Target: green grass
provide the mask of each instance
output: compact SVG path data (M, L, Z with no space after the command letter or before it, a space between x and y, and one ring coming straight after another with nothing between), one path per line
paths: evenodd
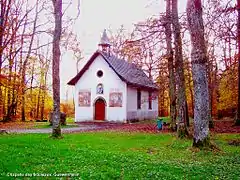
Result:
M11 173L43 173L47 174L64 173L77 173L79 177L74 177L74 179L160 179L238 179L240 176L240 147L227 145L227 141L231 139L239 139L240 135L217 135L213 137L218 146L222 149L222 152L210 152L208 151L194 152L191 149L192 140L179 140L170 134L151 134L129 133L105 132L92 133L70 134L64 135L63 139L58 140L49 138L49 134L38 134L4 135L0 135L0 176L7 180L6 174Z
M71 124L75 123L74 118L71 117L67 117L66 120L67 124Z
M35 122L33 129L34 128L40 129L38 128L42 129L43 127L43 129L47 128L51 128L52 126L49 125L49 122ZM66 119L67 125L62 125L61 128L67 128L78 127L78 126L76 123L75 125L74 118L68 118Z

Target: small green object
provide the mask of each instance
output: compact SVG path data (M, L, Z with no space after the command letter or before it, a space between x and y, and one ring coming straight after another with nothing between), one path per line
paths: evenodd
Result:
M162 130L163 123L163 119L159 118L157 120L157 128L158 130Z

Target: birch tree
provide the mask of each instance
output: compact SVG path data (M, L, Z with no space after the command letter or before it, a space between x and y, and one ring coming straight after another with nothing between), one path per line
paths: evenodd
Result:
M52 53L53 57L52 64L52 78L53 84L52 82L53 92L53 105L52 124L53 122L52 129L52 137L56 137L57 138L61 137L60 117L60 78L59 74L60 58L61 54L60 49L60 41L62 30L62 0L52 0L53 5L54 9L55 26L53 40L53 46Z
M208 83L207 76L207 70L206 66L207 60L207 55L205 42L204 35L204 28L202 14L202 5L201 0L188 0L187 5L187 18L189 31L190 33L192 49L191 51L192 71L193 80L194 86L194 100L195 104L194 109L194 131L193 146L200 147L209 146L209 120L211 116L210 114L209 101Z

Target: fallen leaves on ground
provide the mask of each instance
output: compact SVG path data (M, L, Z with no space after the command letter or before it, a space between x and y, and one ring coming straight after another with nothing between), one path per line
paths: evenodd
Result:
M96 122L82 122L77 124L84 125L84 124L100 126L100 129L97 130L111 130L127 132L138 132L153 133L157 133L161 132L164 133L168 133L172 131L166 126L163 126L163 129L161 130L157 130L157 125L155 124L142 124L136 123L128 124L120 123L116 123L100 122L102 123ZM215 121L214 124L214 128L210 129L211 132L220 133L240 133L240 126L234 126L234 121Z
M142 123L144 124L136 123L122 123L102 122L81 122L76 124L81 125L94 125L98 127L97 129L93 130L85 130L88 131L96 131L103 130L129 132L134 132L155 133L160 133L158 132L164 133L168 133L172 131L167 127L169 126L163 126L163 130L158 130L156 124L150 123ZM240 126L234 126L234 121L214 121L214 128L209 130L215 133L240 133ZM1 123L0 121L0 129L29 129L34 128L35 123L33 122L17 122Z
M0 129L29 129L34 127L35 123L33 121L29 121L27 122L5 122L7 123L0 122Z

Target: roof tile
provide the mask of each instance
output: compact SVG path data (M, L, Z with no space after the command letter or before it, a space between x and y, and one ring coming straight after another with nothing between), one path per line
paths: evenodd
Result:
M131 85L145 87L145 88L158 89L158 86L149 78L147 76L143 71L143 70L138 68L135 64L131 63L128 62L122 59L120 59L113 55L110 55L107 53L99 51L95 52L98 53L102 55L106 61L110 66L117 74L122 80ZM82 74L84 73L80 71L78 75L73 78L68 84L71 85L75 85L75 84L79 79L82 76L79 76L80 72ZM93 59L91 57L89 61L93 61ZM91 56L94 57L96 57L96 55Z

